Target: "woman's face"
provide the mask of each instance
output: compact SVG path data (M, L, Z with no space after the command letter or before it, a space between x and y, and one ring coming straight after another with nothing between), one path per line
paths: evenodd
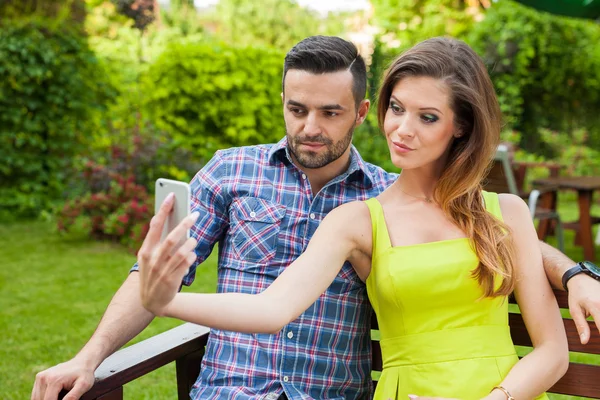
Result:
M436 174L440 174L445 164L450 145L454 138L453 134L461 134L456 131L454 124L454 114L450 106L449 89L445 83L439 80L428 77L406 77L399 81L393 89L384 121L384 129L392 161L395 166L405 170L425 167L432 170Z

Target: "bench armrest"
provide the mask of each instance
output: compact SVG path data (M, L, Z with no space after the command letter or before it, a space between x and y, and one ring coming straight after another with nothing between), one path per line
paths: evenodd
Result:
M174 361L183 359L188 355L196 353L203 353L208 338L209 328L191 323L186 323L177 327L120 350L107 358L95 371L95 385L80 400L92 400L122 389L123 385ZM58 396L61 399L68 393L64 391Z

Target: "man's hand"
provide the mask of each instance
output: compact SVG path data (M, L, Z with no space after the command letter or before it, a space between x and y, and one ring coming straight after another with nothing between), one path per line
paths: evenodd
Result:
M183 278L197 257L194 251L197 242L191 237L179 246L179 238L194 225L199 215L196 211L183 220L166 238L163 243L159 243L165 221L173 206L173 193L165 199L158 212L151 221L149 231L138 254L138 261L140 276L140 294L143 307L155 315L163 316L167 307L177 293Z
M585 344L589 341L590 335L590 330L589 325L586 320L587 317L592 316L594 320L599 333L600 333L600 282L585 274L578 274L569 280L567 284L569 290L568 294L569 308L572 317L576 325L580 338L581 343Z
M48 369L37 374L31 396L31 400L55 400L62 389L70 390L63 400L77 400L93 386L94 380L94 369L86 363L75 358L71 360Z

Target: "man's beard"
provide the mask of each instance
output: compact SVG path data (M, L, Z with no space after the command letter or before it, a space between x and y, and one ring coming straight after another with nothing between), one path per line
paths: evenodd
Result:
M305 136L293 137L286 131L286 135L288 143L288 149L300 165L305 168L314 169L321 168L335 161L341 157L347 149L352 140L354 129L353 125L345 136L337 142L333 142L332 140L320 135L309 138ZM321 143L326 147L326 151L322 154L308 150L300 150L300 145L305 142L314 143Z

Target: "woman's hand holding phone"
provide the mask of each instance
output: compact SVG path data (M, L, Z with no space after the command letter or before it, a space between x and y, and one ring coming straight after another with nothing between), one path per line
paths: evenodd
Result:
M138 261L140 277L140 292L142 304L147 310L158 316L164 316L169 304L177 294L183 278L197 257L194 251L196 245L196 239L189 238L182 242L181 238L195 223L200 213L195 212L184 218L167 236L161 243L161 237L165 223L171 213L175 202L174 196L171 192L163 202L155 216L151 219L149 231L138 254Z

